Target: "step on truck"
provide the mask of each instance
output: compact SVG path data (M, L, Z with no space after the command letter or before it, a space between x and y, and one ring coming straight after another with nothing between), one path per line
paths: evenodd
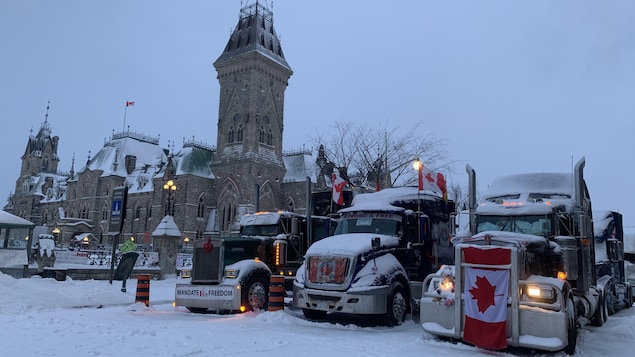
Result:
M192 312L203 313L208 311L230 313L268 309L270 279L272 275L284 276L287 290L291 291L291 285L298 267L302 264L305 251L311 243L329 235L334 230L335 221L327 217L306 216L290 212L259 212L252 214L247 214L241 218L239 235L230 237L219 237L207 236L194 242L193 247L193 261L190 282L176 284L175 297L175 305L185 307Z
M482 348L498 350L513 346L549 351L563 350L568 354L575 353L578 328L586 324L602 326L613 306L632 305L631 290L623 276L616 274L619 258L619 240L606 241L605 250L600 257L600 246L594 238L594 224L590 197L583 176L585 161L583 157L575 166L573 173L536 173L505 176L493 180L477 206L475 194L476 173L468 164L469 184L469 232L454 232L455 265L447 265L425 279L420 311L420 322L423 330L433 335L463 341ZM605 268L601 268L597 261L608 263Z
M418 187L385 188L379 192L356 195L350 207L339 210L338 224L334 235L316 242L307 249L304 264L299 268L293 287L293 307L302 310L305 317L312 320L324 319L327 314L335 313L345 317L349 315L380 315L387 326L402 324L407 313L417 309L423 280L428 274L436 270L443 264L451 264L454 256L449 237L450 213L455 211L454 202L445 200L438 194L425 190L418 191Z

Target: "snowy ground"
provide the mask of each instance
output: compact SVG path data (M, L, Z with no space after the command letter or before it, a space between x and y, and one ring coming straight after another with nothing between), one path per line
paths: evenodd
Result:
M126 293L121 292L121 282L95 281L58 281L36 277L28 279L15 279L0 273L0 342L3 356L258 356L448 356L509 356L513 355L564 356L563 352L552 354L519 350L496 353L479 350L471 346L441 341L425 333L418 324L410 320L398 328L368 327L339 323L305 321L298 312L290 310L232 315L194 314L184 309L171 307L177 278L150 281L150 307L135 302L137 279L128 280ZM576 355L592 357L601 356L628 356L635 350L635 307L611 316L606 324L600 328L584 327L580 332Z

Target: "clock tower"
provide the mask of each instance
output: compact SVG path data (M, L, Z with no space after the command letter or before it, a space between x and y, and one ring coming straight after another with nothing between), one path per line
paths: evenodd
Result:
M212 165L216 181L218 220L220 231L227 232L237 227L238 217L255 210L276 210L283 207L280 184L285 172L282 154L283 120L284 116L284 96L288 81L293 72L284 57L279 38L274 29L272 11L260 1L255 1L244 6L241 10L238 22L222 54L214 63L220 86L217 144L216 155Z

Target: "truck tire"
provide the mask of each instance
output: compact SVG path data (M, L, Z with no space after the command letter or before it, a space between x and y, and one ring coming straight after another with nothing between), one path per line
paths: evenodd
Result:
M592 326L596 326L598 327L603 325L603 324L607 319L607 308L605 296L603 295L607 293L603 293L603 294L599 296L598 306L592 317L590 322Z
M610 285L605 295L606 299L607 309L608 315L614 315L616 312L616 308L615 306L616 302L615 289L613 285Z
M187 309L188 310L193 313L206 313L208 310L208 308L190 307L186 307Z
M318 321L324 319L327 313L325 311L317 310L306 309L302 309L304 315L306 319Z
M248 311L266 310L268 306L269 283L267 279L261 275L254 275L248 279L246 284L243 284L241 291L242 291L242 303L247 307Z
M573 301L571 297L568 297L566 302L565 315L567 319L567 336L568 338L567 345L564 349L565 354L570 355L576 354L575 353L577 342L577 320Z
M387 301L387 310L385 318L386 324L388 326L397 326L402 324L405 320L405 316L407 312L407 298L404 287L401 283L397 282L393 282L391 285Z

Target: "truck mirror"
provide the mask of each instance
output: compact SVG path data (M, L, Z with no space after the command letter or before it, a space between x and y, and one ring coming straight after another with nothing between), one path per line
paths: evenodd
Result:
M380 246L381 241L379 237L375 237L371 239L371 246L373 250L377 250Z

